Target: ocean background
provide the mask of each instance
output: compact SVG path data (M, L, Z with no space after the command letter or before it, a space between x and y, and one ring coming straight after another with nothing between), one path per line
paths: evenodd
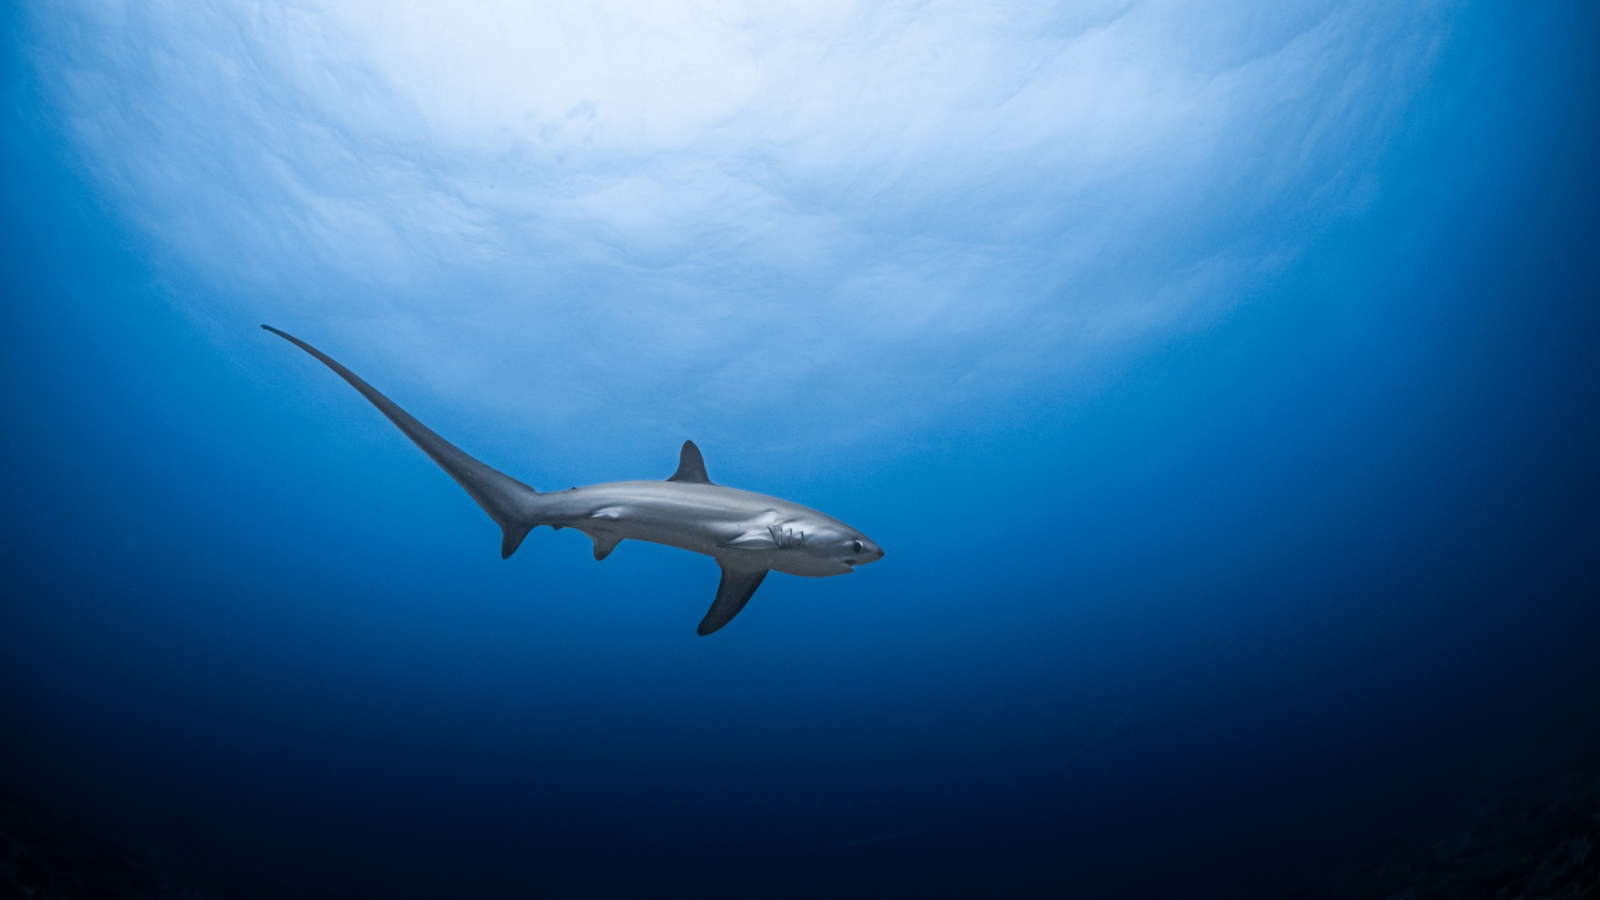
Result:
M421 897L779 896L1185 897L1397 895L1461 854L1516 857L1451 897L1596 889L1600 783L1600 8L1591 2L1462 3L1111 3L991 16L931 4L828 7L815 18L728 6L499 8L24 3L5 7L0 245L0 781L10 842L0 880L60 896ZM718 580L710 559L631 541L597 564L583 535L539 529L505 562L496 526L350 387L259 323L317 344L460 447L538 489L670 475L683 439L699 443L714 481L791 499L845 520L885 547L886 559L837 579L772 576L731 626L695 636ZM1460 825L1509 792L1533 801L1493 827Z

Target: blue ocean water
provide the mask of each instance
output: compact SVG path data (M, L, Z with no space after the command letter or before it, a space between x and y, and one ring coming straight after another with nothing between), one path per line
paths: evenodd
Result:
M286 299L279 324L340 358L450 440L539 489L671 474L682 438L697 440L717 481L795 500L846 520L886 547L887 558L844 578L771 577L737 621L706 639L693 632L717 585L710 560L634 542L597 564L581 534L538 530L505 562L496 529L458 488L346 386L240 311L194 313L215 284L174 263L86 158L54 82L65 77L37 50L38 9L6 13L3 274L4 495L0 505L0 755L6 788L50 802L148 852L259 894L354 896L1229 896L1308 857L1439 807L1600 721L1600 179L1600 23L1593 3L1461 4L1423 82L1376 157L1382 188L1264 276L1245 303L1178 329L1083 390L1027 381L860 445L833 439L849 423L765 409L747 434L685 434L639 419L660 446L609 443L632 424L605 405L563 414L563 444L544 450L514 424L379 365L355 327L307 333L302 310ZM867 383L845 408L871 420L879 386Z

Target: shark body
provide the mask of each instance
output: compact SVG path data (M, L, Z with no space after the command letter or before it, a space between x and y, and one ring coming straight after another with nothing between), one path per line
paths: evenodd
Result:
M682 445L678 470L667 480L616 482L542 493L486 465L444 440L348 369L310 345L276 328L261 326L305 350L351 384L456 481L503 529L502 558L510 557L533 528L543 525L581 530L593 540L595 559L604 560L624 538L652 542L712 556L723 572L715 600L696 631L707 636L728 623L742 609L771 570L812 578L844 574L884 556L882 548L845 523L812 509L774 497L714 484L708 477L701 452L691 440Z

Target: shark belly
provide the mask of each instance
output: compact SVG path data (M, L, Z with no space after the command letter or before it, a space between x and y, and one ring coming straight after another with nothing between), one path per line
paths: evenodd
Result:
M788 528L792 534L821 514L776 498L718 486L678 485L656 482L618 482L540 496L551 500L552 525L579 529L596 542L596 558L604 558L620 540L637 540L669 546L713 557L725 567L751 571L772 570L807 577L822 577L849 572L848 568L832 565L792 548L747 549L728 545L744 536Z
M718 543L739 530L743 512L673 485L622 482L577 489L543 496L550 498L550 525L579 529L598 541L637 540L660 544L716 557Z

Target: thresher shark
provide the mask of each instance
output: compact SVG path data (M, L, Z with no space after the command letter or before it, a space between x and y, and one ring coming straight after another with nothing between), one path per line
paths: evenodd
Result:
M682 445L678 470L665 481L624 481L541 493L471 457L433 432L351 371L307 343L270 326L262 326L306 351L347 381L451 476L503 530L502 559L511 556L534 527L575 528L592 538L596 560L604 560L623 539L653 542L711 556L721 567L721 580L714 602L696 630L705 636L723 627L738 614L771 570L812 578L843 574L883 557L885 552L865 535L838 520L798 504L765 495L718 485L709 480L701 452L691 440Z

